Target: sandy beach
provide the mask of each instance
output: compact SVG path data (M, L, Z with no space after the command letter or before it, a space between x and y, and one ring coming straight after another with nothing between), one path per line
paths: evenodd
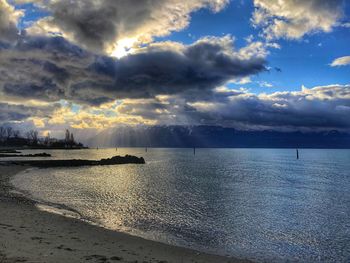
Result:
M25 167L17 166L0 166L0 263L21 262L164 262L248 262L243 260L206 254L189 249L172 246L140 238L94 226L76 219L70 218L38 210L34 202L11 192L12 188L9 182L11 176L25 169Z

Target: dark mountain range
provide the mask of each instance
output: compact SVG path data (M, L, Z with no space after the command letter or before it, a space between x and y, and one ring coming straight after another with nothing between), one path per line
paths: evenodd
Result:
M338 131L318 132L289 132L267 131L242 131L231 128L226 128L215 126L139 126L137 127L122 127L111 130L107 130L102 132L92 139L87 142L90 146L109 147L219 147L236 148L240 147L245 148L350 148L350 134Z

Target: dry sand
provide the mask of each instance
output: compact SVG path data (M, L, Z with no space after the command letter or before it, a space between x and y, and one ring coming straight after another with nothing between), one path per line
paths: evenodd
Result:
M0 263L25 262L147 262L174 262L178 263L187 262L248 262L241 260L202 253L192 250L168 245L109 230L88 224L78 220L38 210L32 201L14 194L10 192L9 178L16 173L26 168L18 166L0 166Z

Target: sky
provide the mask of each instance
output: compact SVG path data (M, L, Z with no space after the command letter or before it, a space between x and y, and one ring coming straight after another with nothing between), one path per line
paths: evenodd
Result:
M0 0L0 125L11 126L22 130L37 129L43 135L48 133L59 135L67 128L89 134L124 125L212 125L247 130L311 131L318 130L331 130L350 131L350 2L343 0L190 0L186 1L170 0Z

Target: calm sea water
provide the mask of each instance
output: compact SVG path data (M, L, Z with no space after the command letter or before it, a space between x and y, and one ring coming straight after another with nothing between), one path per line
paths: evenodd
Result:
M50 151L55 159L70 158L98 159L126 153L145 157L146 165L129 165L48 169L36 169L17 175L11 182L18 188L29 193L35 199L65 205L78 211L86 219L109 228L134 234L145 238L220 254L236 256L260 261L343 262L350 262L350 150L300 150L300 159L296 160L295 149L197 149L195 157L192 149L148 149L147 154L144 149L125 148L119 149L64 151Z

